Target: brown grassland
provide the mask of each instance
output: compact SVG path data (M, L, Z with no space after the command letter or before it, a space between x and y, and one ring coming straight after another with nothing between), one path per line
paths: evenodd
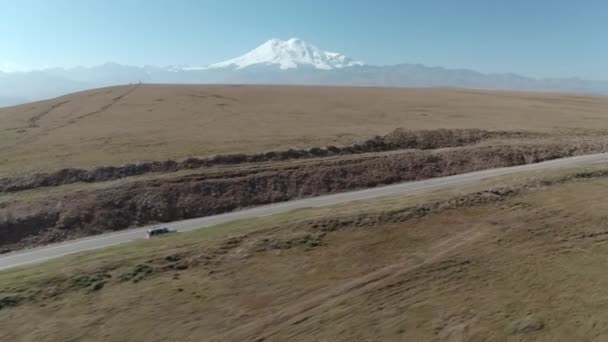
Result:
M0 177L51 171L67 167L89 168L101 165L118 165L150 160L180 159L230 153L246 153L318 146L351 144L376 135L383 135L399 127L412 130L444 128L474 128L509 131L561 132L576 129L608 130L608 98L571 95L481 91L450 89L412 89L269 86L130 85L81 92L50 100L0 109Z
M41 264L0 272L0 341L533 341L608 341L608 278L604 269L608 258L608 165L518 174L455 187L323 208L311 208L73 255ZM46 101L0 109L0 253L150 223L208 215L251 206L317 195L608 150L608 98L576 95L482 91L455 89L414 89L269 86L131 85L82 92Z
M59 98L0 110L0 252L40 245L147 224L210 215L251 206L393 183L526 163L608 150L607 98L575 95L478 91L458 89L412 89L256 86L129 85L75 93Z
M209 229L72 256L35 266L0 272L0 340L13 341L102 340L189 341L604 341L608 335L606 320L608 288L605 266L608 255L606 190L608 186L608 169L603 165L589 168L514 175L463 186L325 208L309 209L215 227Z

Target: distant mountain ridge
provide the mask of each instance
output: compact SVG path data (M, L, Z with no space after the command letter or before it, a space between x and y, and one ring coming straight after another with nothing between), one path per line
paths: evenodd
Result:
M206 66L193 67L171 66L166 67L146 66L131 66L109 63L92 67L56 68L23 72L0 72L0 107L49 98L87 89L130 83L174 83L276 84L411 87L455 87L500 90L543 91L594 94L608 94L608 81L594 81L578 79L536 79L511 73L499 74L486 74L471 70L430 67L418 64L403 64L387 66L368 65L339 53L326 51L296 38L287 40L271 39L242 56Z

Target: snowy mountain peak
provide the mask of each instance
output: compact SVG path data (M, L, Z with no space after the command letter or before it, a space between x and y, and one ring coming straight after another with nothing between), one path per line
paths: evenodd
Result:
M278 65L282 70L291 69L295 69L301 66L308 66L324 70L338 69L352 66L365 65L361 62L355 61L339 53L325 51L311 44L309 44L297 38L292 38L286 41L278 39L272 39L264 43L248 53L239 57L226 61L210 65L209 69L226 68L243 69L255 65Z

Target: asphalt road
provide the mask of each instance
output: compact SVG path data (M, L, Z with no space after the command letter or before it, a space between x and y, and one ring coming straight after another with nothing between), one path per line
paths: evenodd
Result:
M181 232L193 230L241 219L266 216L301 208L327 206L354 201L408 193L434 188L442 188L481 180L493 177L525 171L544 170L577 166L583 166L608 162L608 153L559 159L533 164L487 170L451 176L397 184L368 189L296 200L252 208L229 213L163 224ZM40 262L79 252L106 247L144 238L146 229L154 226L147 226L127 230L120 232L105 234L7 254L0 256L0 270L23 265Z

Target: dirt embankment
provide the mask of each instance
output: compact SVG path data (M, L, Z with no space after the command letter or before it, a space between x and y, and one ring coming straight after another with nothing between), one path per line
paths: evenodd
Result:
M254 154L239 154L219 155L208 158L189 158L182 161L167 160L117 166L104 166L91 169L64 169L51 173L43 173L25 177L7 178L0 178L0 192L13 192L43 187L64 185L79 182L99 182L152 173L172 172L188 169L193 169L218 165L231 165L249 163L279 161L345 155L351 155L363 153L389 151L403 149L432 149L470 145L485 140L495 138L519 138L532 136L532 133L495 131L489 131L474 129L465 129L449 130L445 129L414 131L409 131L402 129L398 129L382 137L378 136L358 144L343 147L329 146L297 150L293 149Z
M49 200L45 203L16 204L0 210L0 247L7 250L59 241L156 222L165 222L220 213L240 208L289 200L293 199L419 179L450 175L478 170L531 163L563 157L602 151L606 148L605 144L580 144L574 145L555 143L551 144L522 144L510 146L483 146L449 150L429 151L411 151L385 156L380 156L276 170L238 173L225 178L212 178L189 176L167 180L142 181L119 187L70 195L58 201Z

